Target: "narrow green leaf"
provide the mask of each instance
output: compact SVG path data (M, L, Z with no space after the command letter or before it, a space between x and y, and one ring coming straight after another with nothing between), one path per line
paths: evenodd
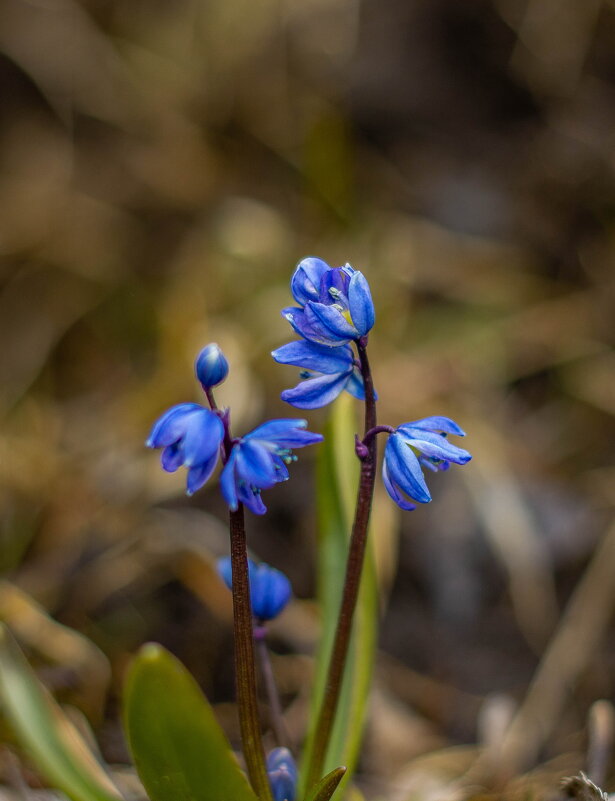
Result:
M329 801L344 776L346 772L346 768L342 766L333 770L320 780L310 791L307 795L305 801Z
M125 728L130 749L139 775L151 801L257 801L208 702L195 681L179 661L158 644L148 644L141 649L129 671L124 694Z
M359 473L359 464L354 451L354 435L359 429L351 397L343 394L335 403L325 431L325 441L320 447L317 468L318 538L318 596L321 612L321 644L317 655L312 705L311 723L302 760L302 768L308 765L314 741L316 716L323 696L329 657L331 651L341 599L349 539L355 507ZM342 787L349 781L355 769L361 743L377 635L377 585L372 549L368 541L368 546L341 696L324 768L329 771L341 764L348 766ZM303 795L307 791L304 772L302 772L301 786Z
M121 795L103 768L93 755L76 729L38 679L6 626L0 623L0 698L4 712L21 742L30 754L35 765L51 785L61 790L74 801L119 801Z

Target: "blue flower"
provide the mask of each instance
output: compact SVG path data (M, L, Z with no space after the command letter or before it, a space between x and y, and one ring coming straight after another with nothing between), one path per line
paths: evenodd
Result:
M229 367L227 360L217 344L211 343L206 346L200 353L197 358L195 364L195 369L196 375L202 386L205 390L210 389L223 382L228 375Z
M282 314L300 336L311 342L331 347L347 344L366 335L374 325L375 313L368 283L363 274L347 265L333 269L320 259L309 257L299 263L291 280L291 291L300 307L283 308Z
M205 484L214 470L224 436L224 426L219 417L207 409L195 403L182 403L171 408L156 421L146 443L147 447L163 449L161 456L162 468L168 472L173 472L183 465L188 468L187 483L187 494L191 495Z
M448 470L451 462L462 465L466 463L472 458L469 452L450 443L447 439L447 433L465 437L463 430L453 421L445 417L430 417L401 425L390 435L385 448L383 467L383 481L390 496L402 509L411 510L416 508L416 504L407 500L405 496L417 502L426 503L432 499L426 484L421 465L433 471Z
M256 563L248 559L251 607L254 617L261 621L267 621L276 618L286 606L292 595L292 588L289 580L285 574L265 563ZM217 567L219 574L228 588L232 590L232 570L230 557L224 557L218 561Z
M322 436L305 430L308 421L297 419L276 419L263 424L234 442L230 455L220 477L221 491L232 512L236 510L240 502L244 504L255 514L264 514L267 510L261 499L261 491L289 478L287 465L296 458L292 454L292 449L301 447L322 441Z
M344 390L360 400L365 400L363 380L350 346L346 345L333 348L301 340L283 346L273 351L272 355L276 362L305 368L300 377L305 379L293 389L285 390L281 395L282 399L294 406L303 409L315 409L326 405L332 401Z
M268 754L266 762L268 777L274 801L294 801L296 795L297 773L295 762L290 752L287 748L279 747L274 749Z

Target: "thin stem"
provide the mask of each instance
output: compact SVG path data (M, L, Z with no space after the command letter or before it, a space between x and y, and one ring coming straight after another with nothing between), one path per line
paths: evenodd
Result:
M284 722L281 702L273 671L269 649L266 640L266 633L264 627L254 629L254 637L263 680L269 704L271 723L277 746L289 747L289 737Z
M252 624L252 613L250 600L247 552L243 505L239 503L238 510L230 512L230 526L235 662L237 697L243 753L245 759L250 781L257 796L264 801L272 801L265 763L258 710L255 667L255 659Z
M374 489L377 455L377 439L373 435L366 443L367 452L362 459L356 509L350 541L342 599L328 671L324 694L319 713L311 757L307 772L307 789L311 788L321 777L339 700L357 600L366 549L368 525ZM365 391L365 415L364 432L368 432L376 427L376 405L374 388L364 340L359 340L357 347Z
M253 631L253 620L250 595L246 534L243 504L239 503L237 510L229 512L234 635L234 650L237 700L243 753L250 781L257 796L263 801L272 801L261 737L261 730L258 708ZM224 464L228 460L232 447L228 410L221 413L216 403L212 389L205 389L206 394L211 410L219 414L224 426L224 440L222 446L222 457Z

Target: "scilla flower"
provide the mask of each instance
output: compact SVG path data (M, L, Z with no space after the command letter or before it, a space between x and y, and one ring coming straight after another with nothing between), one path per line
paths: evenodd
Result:
M163 469L169 472L173 472L183 465L188 468L187 483L187 494L191 495L205 484L214 470L224 436L224 426L219 417L211 411L195 403L182 403L171 408L160 417L154 425L146 444L149 448L162 448L161 461Z
M308 341L331 347L345 344L365 336L374 325L375 314L369 286L363 274L347 264L342 267L332 268L320 259L309 257L299 263L291 280L291 290L295 299L301 306L285 308L282 313L299 335Z
M285 574L265 563L256 563L249 559L248 564L249 570L250 596L253 615L260 621L267 621L276 618L283 610L291 598L292 590L290 582ZM219 574L228 588L232 590L232 573L230 556L218 560L217 567Z
M412 501L426 503L432 499L426 484L421 465L435 471L448 469L451 462L462 465L466 463L472 458L469 452L450 443L447 439L447 433L465 437L463 430L453 421L445 417L431 417L404 424L393 430L386 444L383 465L383 480L390 497L404 510L416 509L416 504L406 499L407 495Z
M344 390L360 400L364 400L365 395L362 376L355 361L351 347L347 345L333 348L302 340L287 344L273 351L272 355L276 362L305 368L300 377L305 379L293 389L282 391L281 398L295 407L302 409L315 409L326 405L332 401Z
M244 504L255 514L264 514L267 510L261 499L261 491L289 478L287 465L296 458L292 454L292 449L301 447L322 441L322 436L305 430L308 421L297 419L277 419L264 423L240 439L235 440L229 457L220 477L220 481L222 493L230 509L236 511L240 502Z
M267 772L274 801L294 801L296 795L297 773L297 769L291 753L287 748L279 747L272 750L267 757Z

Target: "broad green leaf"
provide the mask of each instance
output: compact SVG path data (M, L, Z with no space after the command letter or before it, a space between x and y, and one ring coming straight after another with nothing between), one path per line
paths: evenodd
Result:
M61 790L74 801L119 801L121 795L76 729L38 679L6 626L0 623L0 698L3 711L20 741L30 754L35 765L51 785Z
M179 661L158 644L148 644L141 649L129 671L124 694L124 714L127 739L138 773L151 801L257 801L208 702L193 678Z
M338 767L322 778L307 794L305 801L328 801L336 790L346 772L346 767Z
M323 695L329 656L334 636L342 591L350 532L354 513L359 472L359 464L354 451L354 435L359 429L351 396L343 395L335 403L325 431L325 441L319 450L317 471L318 537L318 596L321 612L321 643L317 656L311 712L311 723L302 760L302 768L308 765L314 741L316 717ZM362 735L376 644L378 611L376 579L372 549L369 542L366 556L340 701L325 764L325 771L331 771L338 765L347 765L342 787L348 782L356 766ZM305 778L302 774L302 793L306 794Z

